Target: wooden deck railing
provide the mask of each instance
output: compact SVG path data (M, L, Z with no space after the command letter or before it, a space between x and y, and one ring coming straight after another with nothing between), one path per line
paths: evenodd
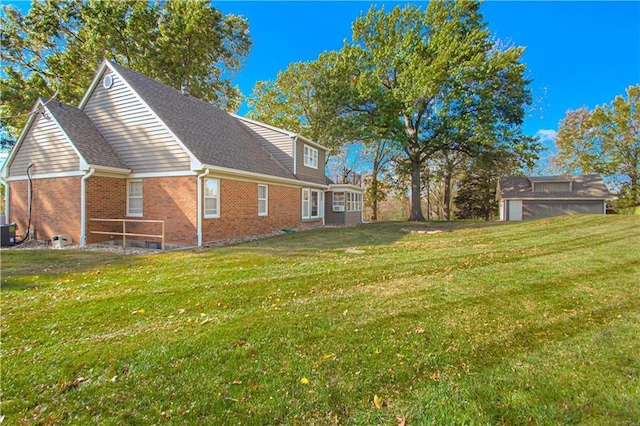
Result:
M123 244L123 248L126 248L126 236L136 237L159 238L161 239L161 245L163 252L165 249L165 225L163 220L152 220L130 219L101 219L91 218L90 221L103 222L122 222L122 232L98 231L88 231L93 234L114 235L122 236ZM126 227L127 222L134 223L158 223L162 224L161 234L144 234L127 232Z

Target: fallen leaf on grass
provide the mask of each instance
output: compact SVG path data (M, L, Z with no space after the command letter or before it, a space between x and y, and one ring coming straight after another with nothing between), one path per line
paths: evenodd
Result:
M241 380L237 380L237 379L233 381L232 384L237 385L239 385L243 383Z
M406 417L403 417L396 415L396 418L398 422L398 426L406 426Z
M384 399L379 397L376 395L374 395L373 401L376 408L376 409L380 409L382 408L384 403Z

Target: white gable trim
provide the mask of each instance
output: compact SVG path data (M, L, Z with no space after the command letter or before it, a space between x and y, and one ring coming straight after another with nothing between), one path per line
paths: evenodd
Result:
M47 113L58 129L63 135L67 142L69 143L80 160L80 170L88 170L89 166L86 160L82 155L68 135L46 105L43 105L44 109Z
M296 136L296 133L292 132L261 122L238 115L233 113L228 113L233 117L242 121L245 121L265 128L284 134L292 138Z
M328 151L328 149L322 145L316 142L297 133L288 131L284 129L280 128L261 122L244 117L238 115L233 113L228 113L232 116L240 120L248 122L265 128L273 130L286 135L292 138L301 138L304 142L313 146L321 150Z
M152 115L178 144L190 158L190 165L192 170L200 170L204 166L177 136L144 100L133 88L123 76L113 67L109 61L105 59L93 80L87 92L83 98L79 106L80 109L84 109L97 85L98 85L107 67L109 68L111 72L117 74L123 83L131 92L135 97Z

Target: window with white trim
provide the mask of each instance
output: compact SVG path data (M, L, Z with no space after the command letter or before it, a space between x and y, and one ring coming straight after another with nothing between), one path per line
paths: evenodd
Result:
M268 185L258 185L258 216L268 216Z
M143 217L143 180L127 180L127 216Z
M359 193L348 192L347 195L347 211L361 211L362 199L362 195L363 194Z
M304 164L305 166L317 169L318 167L318 150L310 146L306 145L304 145Z
M220 183L219 179L204 179L204 218L220 218Z
M343 192L336 192L334 193L333 194L332 203L332 207L334 212L344 212L345 210L345 193Z
M315 219L323 217L323 192L319 190L304 188L302 191L302 219Z

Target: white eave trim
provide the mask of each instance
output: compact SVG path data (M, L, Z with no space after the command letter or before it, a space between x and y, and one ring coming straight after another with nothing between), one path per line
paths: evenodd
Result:
M329 191L333 191L337 192L344 191L351 191L364 193L365 189L361 187L355 185L349 184L330 184L329 187Z
M196 171L173 171L171 172L154 172L136 173L132 173L127 177L133 179L152 178L172 177L191 176L197 176Z
M502 197L498 200L507 200L511 201L515 200L530 201L598 201L607 200L609 197L550 197L546 198L534 197Z
M83 171L69 171L67 172L51 173L35 174L30 177L35 180L38 179L57 178L70 177L83 176L87 173ZM6 179L8 181L19 181L28 179L28 175L22 175L20 176L13 176Z
M328 153L329 149L318 143L313 141L310 139L302 135L298 134L294 135L296 136L300 139L305 143L309 145L311 145L318 149L323 150Z
M82 169L85 170L95 169L96 172L105 172L119 174L127 174L127 175L131 173L131 170L129 169L116 168L107 166L96 165L92 164L87 164L89 165L85 168Z
M327 190L329 185L325 185L316 183L293 179L285 178L252 172L205 164L204 168L209 169L217 175L226 176L230 178L250 178L250 180L255 181L278 183L296 186L297 187L312 187Z

